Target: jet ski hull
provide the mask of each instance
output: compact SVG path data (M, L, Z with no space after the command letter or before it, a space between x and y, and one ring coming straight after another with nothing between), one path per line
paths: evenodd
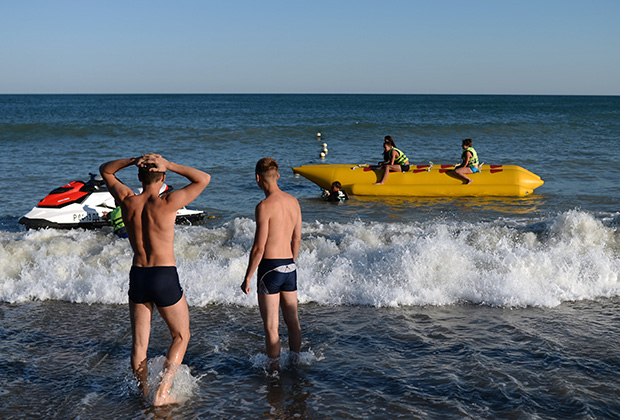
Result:
M29 212L19 219L19 223L30 229L50 228L61 229L83 228L90 229L101 228L105 226L110 226L108 215L115 207L115 202L102 180L91 174L91 180L87 182L73 181L52 191ZM199 224L207 217L204 211L182 208L177 211L176 224ZM172 187L166 186L163 193L171 191Z

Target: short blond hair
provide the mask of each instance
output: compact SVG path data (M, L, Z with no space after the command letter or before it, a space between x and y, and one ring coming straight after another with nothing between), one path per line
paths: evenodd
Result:
M274 177L278 174L279 167L277 161L270 157L264 157L257 162L255 170L256 175L259 175L264 178L270 179Z

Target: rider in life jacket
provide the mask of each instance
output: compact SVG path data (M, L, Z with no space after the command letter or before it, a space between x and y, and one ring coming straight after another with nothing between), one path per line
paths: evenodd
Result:
M128 238L125 226L122 217L121 207L117 206L110 214L110 221L113 227L115 233L121 238Z
M347 193L341 189L343 187L339 181L334 181L331 186L331 191L324 190L322 197L324 201L335 202L341 202L349 199Z
M385 168L382 180L373 185L383 185L388 177L389 172L404 172L408 171L410 167L408 158L402 151L396 148L393 140L390 135L384 137L384 154L383 152L384 162L379 162L379 166L383 166Z
M455 167L454 173L458 178L462 180L467 184L470 184L474 181L465 174L470 174L480 172L479 167L479 162L477 153L472 146L473 140L471 139L464 139L462 142L462 146L463 150L461 158L461 163Z

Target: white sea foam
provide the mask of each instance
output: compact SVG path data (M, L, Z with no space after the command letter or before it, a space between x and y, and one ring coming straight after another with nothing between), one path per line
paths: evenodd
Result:
M380 307L406 305L446 305L463 302L511 307L532 306L555 306L566 301L620 296L620 234L615 224L606 224L586 212L570 211L532 226L507 224L500 221L474 224L439 221L435 222L402 224L354 221L349 223L304 223L301 251L297 260L300 304L314 302L325 305L368 305ZM74 230L70 231L43 230L14 233L0 232L0 300L10 302L47 299L91 303L126 303L131 252L128 242L114 237L109 230L95 231ZM247 264L255 227L253 220L241 218L216 228L178 227L175 242L178 269L188 302L192 307L213 304L256 305L255 292L247 296L239 290Z
M189 366L182 364L178 369L175 375L170 391L170 395L173 401L181 404L190 399L193 394L198 390L198 378L192 376ZM148 376L147 380L148 386L148 390L147 400L153 403L159 384L164 373L165 356L161 355L148 361Z
M278 363L280 370L286 369L293 365L298 366L309 366L314 364L322 358L317 357L312 350L305 351L298 354L285 350L283 350L279 358ZM258 353L251 357L250 360L254 368L262 369L267 372L273 367L271 366L272 360L266 354Z

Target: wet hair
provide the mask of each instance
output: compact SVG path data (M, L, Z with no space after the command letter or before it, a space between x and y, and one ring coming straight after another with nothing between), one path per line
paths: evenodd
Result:
M391 136L389 135L388 135L384 137L384 143L389 145L393 147L396 147L394 142Z
M151 168L155 168L157 166L152 163L147 163L139 167L139 177L142 182L147 185L150 184L161 181L165 172L150 171Z
M343 188L342 187L341 183L339 181L335 181L331 184L332 190L335 186L336 187L339 189Z
M473 143L473 139L469 138L470 139L466 139L462 140L462 145L464 146L471 147Z
M256 175L260 175L262 177L267 179L271 179L277 176L278 170L279 169L278 164L276 160L270 157L264 157L257 162L255 170Z

